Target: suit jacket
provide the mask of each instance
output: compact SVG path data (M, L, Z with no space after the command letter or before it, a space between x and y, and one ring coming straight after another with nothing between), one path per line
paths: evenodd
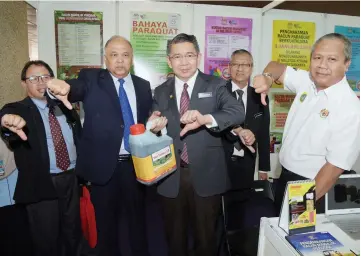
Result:
M16 165L19 171L17 183L14 195L14 200L18 203L33 203L45 200L57 199L57 195L51 179L50 170L50 163L45 131L44 124L38 109L31 99L28 97L21 101L7 104L0 110L0 120L4 114L15 114L20 116L26 121L26 125L23 129L27 136L27 141L23 141L15 134L4 128L1 129L1 136L14 152L15 160ZM63 104L58 105L66 117L68 122L71 127L73 132L75 145L77 145L81 131L81 126L78 114L75 110L68 110ZM56 103L48 101L49 104L58 104Z
M254 133L256 140L255 144L252 146L257 150L258 148L259 160L259 170L266 171L270 171L270 137L269 133L270 117L269 107L262 104L260 94L256 93L254 88L248 85L247 92L247 98L246 115L244 123L242 125L243 128L251 130ZM225 146L227 159L231 160L230 159L233 153L234 142L240 141L239 137L233 135L229 132L227 136L229 140L225 141ZM256 153L252 154L248 149L244 147L244 161L248 161L254 163L253 166L255 166L256 157ZM232 85L231 81L227 81L227 88L232 94L235 99L236 97L232 91ZM254 167L251 171L254 173ZM243 146L242 142L239 143ZM268 104L268 97L267 102Z
M78 158L76 168L77 175L95 184L102 185L107 183L112 176L116 166L124 131L124 124L119 100L113 80L108 70L102 69L82 69L77 79L67 81L70 85L70 93L68 96L69 101L74 102L82 101L85 114L82 137L78 149ZM152 102L152 96L149 82L137 76L131 75L135 90L137 106L137 117L138 123L145 123L151 112Z
M177 163L177 170L159 183L158 188L158 193L166 197L173 198L177 196L179 191L180 169L180 154L183 147L183 141L187 142L187 148L193 185L197 194L201 196L211 196L216 194L220 194L226 191L229 185L224 151L221 138L224 130L231 126L242 123L244 119L244 110L241 104L236 100L232 96L225 87L225 80L199 72L192 93L190 100L190 110L197 110L202 114L212 114L219 126L214 129L208 129L204 126L190 132L184 136L183 140L180 139L180 134L181 128L179 111L177 105L175 91L175 78L171 78L161 85L156 88L154 92L153 110L159 110L168 120L168 135L173 138ZM211 97L199 98L198 93L211 93Z

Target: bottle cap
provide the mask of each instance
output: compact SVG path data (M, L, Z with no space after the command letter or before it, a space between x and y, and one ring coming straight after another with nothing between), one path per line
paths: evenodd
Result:
M136 135L143 134L145 131L145 126L142 124L135 124L131 126L130 129L130 134L132 135Z

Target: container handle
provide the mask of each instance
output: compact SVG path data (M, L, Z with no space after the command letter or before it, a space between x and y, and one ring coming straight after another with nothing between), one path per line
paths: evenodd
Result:
M150 131L150 130L154 123L158 122L160 119L161 118L158 118L151 120L146 123L146 130ZM167 130L165 126L161 131L161 134L162 136L167 134Z

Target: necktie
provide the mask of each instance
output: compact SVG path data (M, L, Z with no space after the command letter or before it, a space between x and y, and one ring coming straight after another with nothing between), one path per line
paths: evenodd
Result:
M180 100L180 115L182 116L189 108L189 102L190 100L189 95L187 90L188 86L189 85L185 83L183 89ZM183 149L181 153L181 158L184 162L189 163L189 162L186 143L184 141L183 148Z
M64 138L62 132L60 125L55 115L54 111L54 107L49 107L49 121L51 133L54 145L55 150L56 162L56 166L60 169L64 171L66 171L70 165L70 161L68 152Z
M124 146L126 151L130 152L129 140L130 130L130 126L134 125L134 120L131 108L126 92L124 88L124 79L119 79L120 86L119 87L119 98L124 124L124 137L123 135L124 142Z
M245 106L242 98L244 91L239 89L235 91L235 94L238 95L238 99L236 99L240 102L244 109L245 111ZM237 140L234 144L234 147L239 151L243 148L240 142L238 141Z
M244 109L245 109L245 106L242 98L244 91L239 89L234 92L238 95L238 101L240 102Z

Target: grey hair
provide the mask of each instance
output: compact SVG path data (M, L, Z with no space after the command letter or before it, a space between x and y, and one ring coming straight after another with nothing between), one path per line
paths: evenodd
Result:
M105 50L111 41L112 42L114 40L120 39L126 41L133 50L131 43L130 42L130 41L123 37L118 35L115 35L113 36L109 39L107 41L104 48Z
M337 39L343 42L344 46L344 50L343 50L345 58L345 62L349 61L351 60L352 52L352 46L351 42L348 38L341 34L337 33L330 33L323 36L316 41L312 47L311 52L311 58L313 54L316 47L321 41L326 40L333 40Z
M253 57L251 53L249 51L245 49L237 49L239 50L235 50L231 55L231 59L232 58L236 55L241 54L245 54L249 55L252 60L253 63Z
M172 39L167 41L167 55L169 55L171 51L171 46L174 44L183 43L185 42L192 43L197 53L197 55L200 51L198 43L196 37L193 35L189 35L184 33L180 33L182 34L179 34Z

